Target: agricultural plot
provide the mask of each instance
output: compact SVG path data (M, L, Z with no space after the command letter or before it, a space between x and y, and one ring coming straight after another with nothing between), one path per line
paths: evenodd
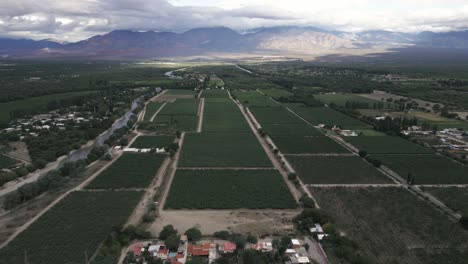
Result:
M248 106L278 106L280 105L269 98L255 91L249 91L241 92L239 91L234 94L243 105Z
M247 122L236 104L232 101L224 103L212 102L205 102L204 110L203 125L203 131L206 132L251 132L251 130Z
M302 124L263 124L261 125L264 132L265 131L268 135L277 136L325 136L319 130L303 122Z
M453 210L463 215L468 215L468 187L423 187L423 189L436 197L440 200L446 205Z
M198 111L198 108L199 100L195 98L191 98L193 99L177 99L176 101L169 103L166 104L159 114L162 115L197 115Z
M166 155L157 155L150 153L127 153L123 155L109 167L94 179L90 184L86 186L86 189L114 189L137 188L146 188L154 178L159 168L166 157Z
M391 183L390 179L389 179L375 168L362 160L356 156L288 156L288 160L302 179L307 184L370 184Z
M177 170L165 206L166 208L175 209L233 209L242 208L257 209L264 208L280 209L295 208L297 205L282 177L276 170Z
M24 263L25 252L30 263L62 264L67 263L83 263L85 251L91 257L101 243L109 235L113 227L124 225L142 196L142 192L130 191L115 191L87 192L83 191L71 193L31 225L4 248L0 250L0 264Z
M271 167L272 165L257 139L252 133L208 133L204 132L199 134L190 134L186 135L180 156L179 167Z
M159 96L155 99L155 101L162 102L170 102L177 99L194 98L197 94L196 92L192 90L180 89L168 89L165 93Z
M161 136L140 136L135 140L131 146L131 147L136 148L165 148L172 144L174 141L174 136L163 135Z
M218 89L212 90L214 89L208 90L206 89L202 91L201 97L208 98L228 98L229 96L227 90L222 90Z
M383 102L364 97L358 95L350 94L318 94L313 97L322 102L329 105L333 103L344 108L348 102L348 104L355 103L359 105L366 105L365 109L366 108L394 108L392 103Z
M263 124L302 124L305 122L299 118L285 108L280 106L275 107L250 107L249 109L256 118L259 123Z
M293 107L292 110L309 122L315 125L322 124L332 126L334 125L341 126L345 129L365 129L371 127L357 119L353 118L342 113L327 107Z
M154 115L160 108L163 104L164 103L154 102L149 102L146 106L145 116L144 117L144 121L150 121L151 119Z
M414 180L414 184L461 184L468 183L468 167L462 165L443 156L437 155L406 155L403 154L399 155L372 155L372 157L380 161L401 176L406 178L410 173Z
M278 148L282 152L286 154L306 154L329 153L349 153L349 151L328 137L322 136L303 137L297 136L272 136L271 138Z
M287 97L285 98L293 96L294 94L286 90L282 89L260 89L261 92L270 97L274 98Z
M430 154L434 152L429 149L412 142L399 137L391 136L359 136L357 137L344 137L345 140L349 142L360 150L363 150L370 154Z
M169 133L179 131L195 131L198 123L198 116L194 115L158 115L157 119L154 120L157 129L156 130L160 132L165 132Z
M403 188L398 187L390 188L322 188L314 187L309 189L320 206L329 215L338 229L356 242L359 247L359 253L369 259L371 263L433 264L442 263L465 263L468 258L468 231L462 229L460 225L449 220L447 216L431 207L426 201L419 199Z
M190 99L178 99L174 102L168 103L165 106L160 112L153 122L157 124L158 131L195 131L198 121L198 108L199 100L195 98Z
M10 168L9 167L19 163L19 162L13 159L3 155L0 155L0 169L6 168Z

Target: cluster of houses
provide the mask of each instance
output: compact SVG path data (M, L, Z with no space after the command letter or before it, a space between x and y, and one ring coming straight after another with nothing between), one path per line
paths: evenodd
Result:
M103 120L99 118L95 118L91 116L87 118L82 117L77 115L81 113L71 112L67 114L61 115L54 111L52 111L47 114L42 114L34 116L30 119L19 119L10 123L8 128L5 128L3 131L7 133L18 132L23 132L28 133L32 136L37 137L39 131L44 130L49 130L55 128L59 130L66 130L67 126L73 126L78 127L78 124L86 123L91 121L95 119L102 121ZM104 117L105 119L109 117Z
M122 150L123 152L132 153L149 153L154 151L155 153L159 154L166 153L166 149L164 148L135 148L119 146L115 146L114 149L118 150Z
M179 245L176 251L171 251L164 243L146 244L147 245L137 244L132 247L131 250L137 259L141 258L144 256L148 256L152 258L171 262L171 264L182 264L186 263L188 258L193 257L202 257L207 259L209 263L211 263L221 256L219 254L232 253L237 249L236 244L229 241L204 242L197 244L189 242L186 235L182 235L180 238Z

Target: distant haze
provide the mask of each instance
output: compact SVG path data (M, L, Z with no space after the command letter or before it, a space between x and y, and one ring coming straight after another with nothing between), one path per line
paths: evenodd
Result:
M382 30L409 33L416 33L424 31L441 32L468 30L468 2L464 0L332 0L323 1L303 0L151 0L41 0L16 0L14 1L0 1L0 37L36 39L52 39L73 42L115 30L156 31L168 31L180 33L196 27L228 27L242 33L261 27L292 26L310 26L331 30L344 31L353 33L371 30Z

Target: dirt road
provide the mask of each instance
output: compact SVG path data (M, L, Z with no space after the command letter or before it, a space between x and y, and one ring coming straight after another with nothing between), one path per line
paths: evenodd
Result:
M205 99L203 98L201 98L199 103L198 116L199 118L197 128L197 132L200 133L202 132L203 119L204 115L204 107Z

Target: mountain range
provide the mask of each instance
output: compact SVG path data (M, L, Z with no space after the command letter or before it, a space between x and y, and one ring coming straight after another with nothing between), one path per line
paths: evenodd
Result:
M149 31L145 32L126 30L116 30L103 35L99 35L80 41L72 43L64 43L53 40L40 40L0 38L0 56L7 57L70 57L129 58L161 58L179 56L197 56L205 54L286 54L329 54L350 51L386 49L408 47L418 47L422 48L468 50L468 31L438 33L434 32L406 33L383 31L368 31L357 33L353 33L338 31L330 31L312 27L289 27L281 27L259 28L243 35L227 27L197 28L182 33Z

